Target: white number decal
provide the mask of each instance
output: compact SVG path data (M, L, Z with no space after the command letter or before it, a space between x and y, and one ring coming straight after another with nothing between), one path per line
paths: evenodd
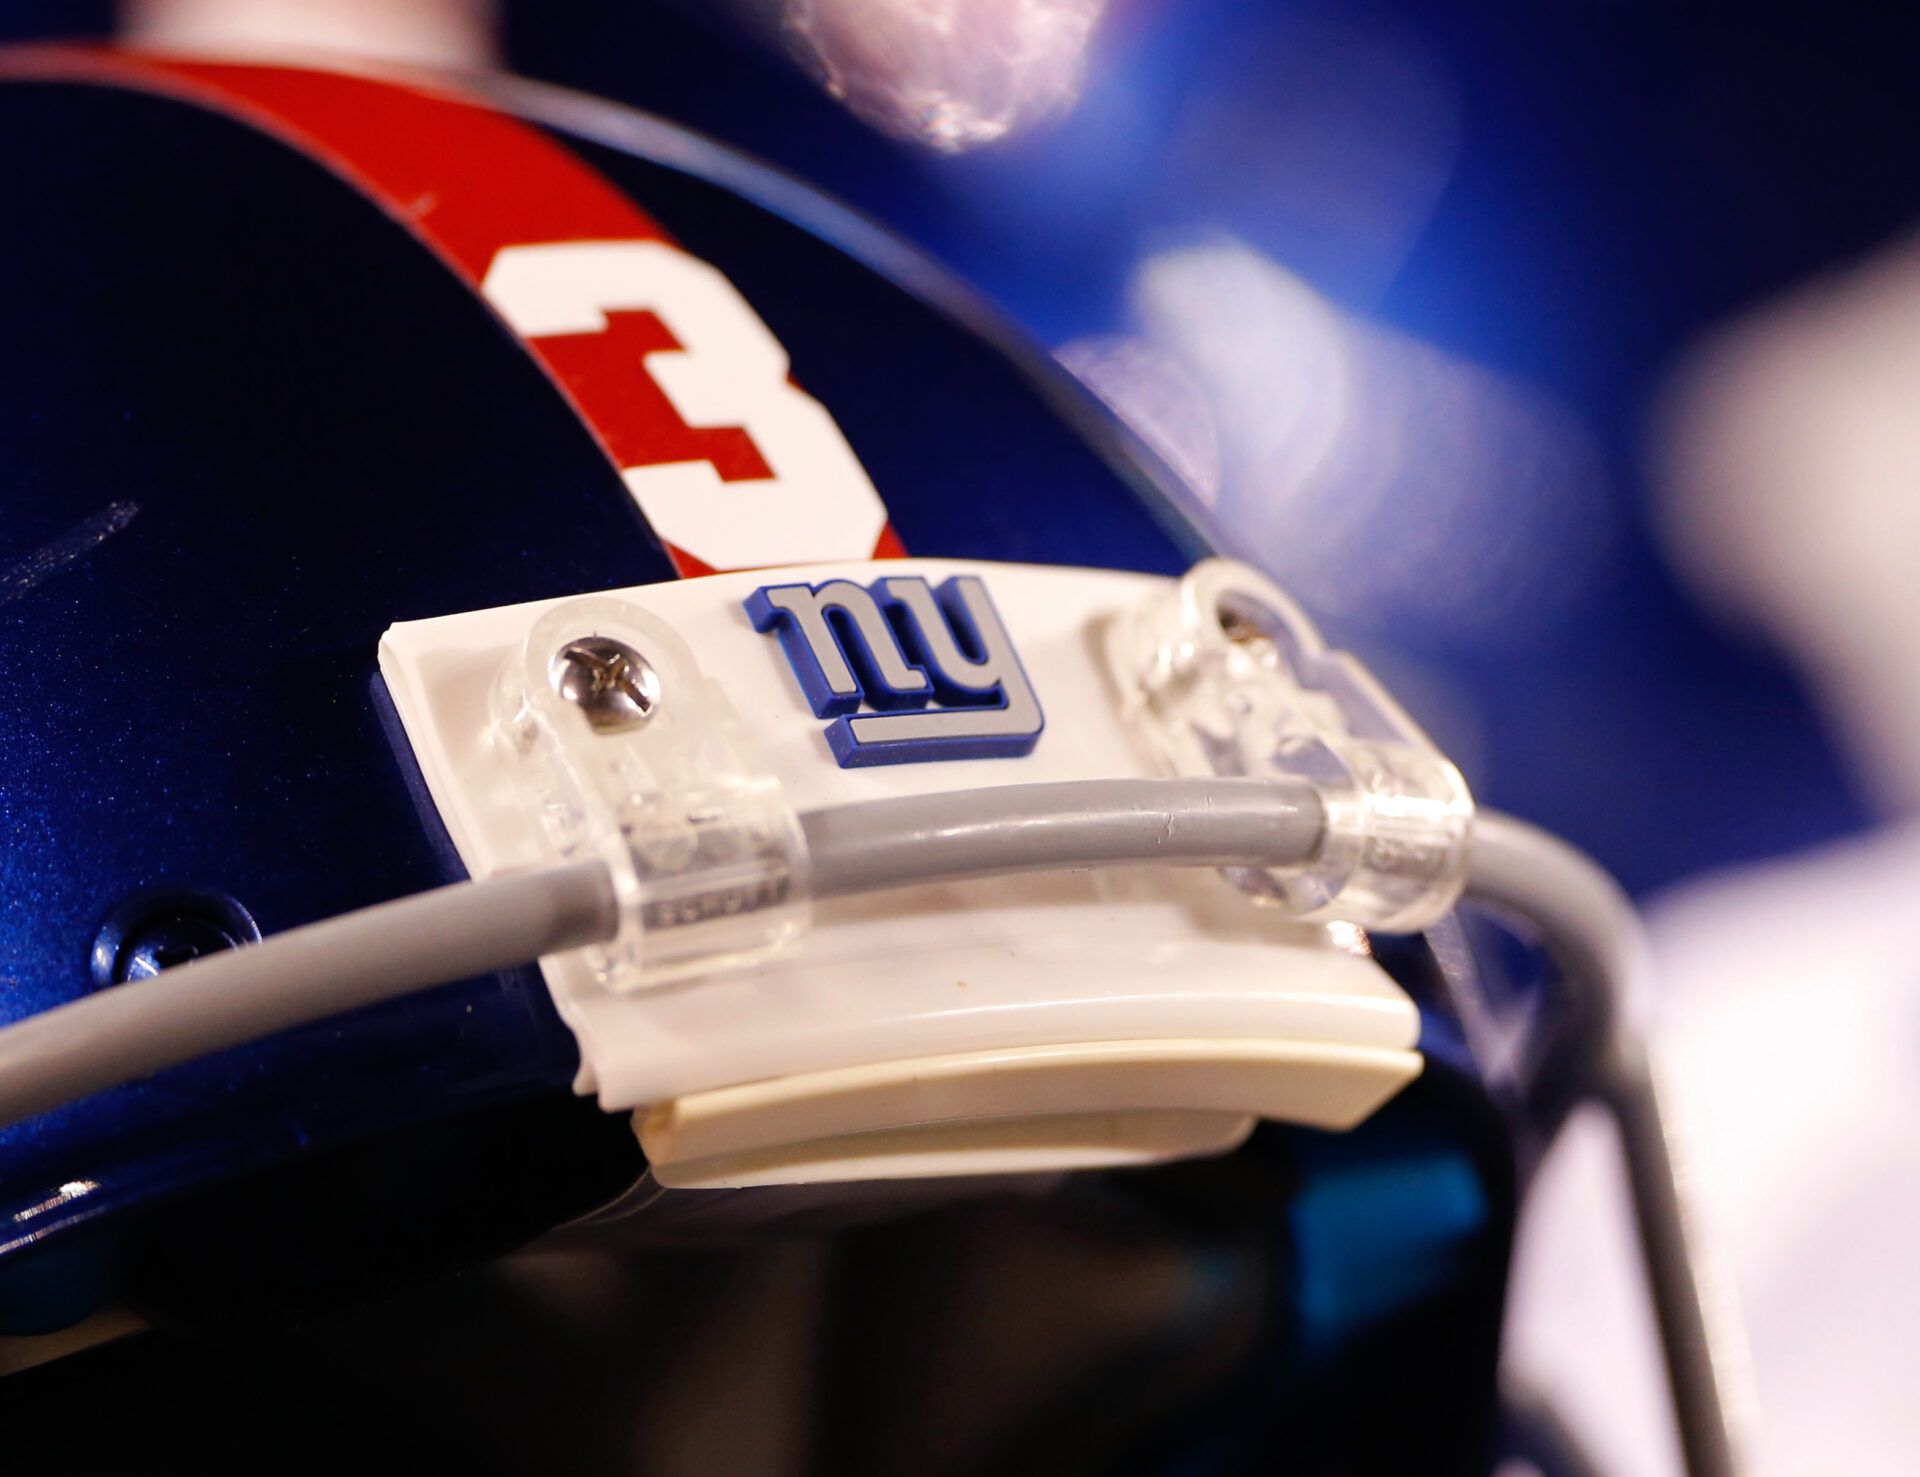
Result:
M789 381L787 353L727 279L716 269L661 241L637 240L512 246L497 252L482 283L485 297L517 333L528 339L607 332L609 312L644 311L657 316L681 347L647 352L633 371L651 378L689 428L741 427L773 476L725 481L711 462L697 459L620 468L623 480L660 538L715 569L738 569L819 560L872 558L887 518L882 501L826 409Z

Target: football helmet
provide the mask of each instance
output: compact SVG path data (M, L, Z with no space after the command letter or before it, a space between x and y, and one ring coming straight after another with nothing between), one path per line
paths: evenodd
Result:
M0 58L0 309L1 679L0 1320L18 1366L136 1327L236 1337L554 1237L645 1249L920 1218L1045 1205L1162 1236L1199 1292L1153 1323L1135 1361L983 1435L929 1394L958 1356L872 1315L844 1382L860 1407L894 1412L828 1444L837 1470L984 1470L1047 1454L1058 1463L1325 1471L1485 1470L1500 1442L1497 1343L1513 1214L1534 1162L1573 1102L1596 1094L1622 1112L1690 1454L1708 1472L1727 1454L1655 1103L1610 1004L1634 964L1631 917L1604 877L1560 844L1474 807L1457 770L1257 569L1217 558L1205 509L1061 370L923 258L800 185L661 122L538 86L53 47ZM1454 908L1465 889L1547 949L1549 970Z

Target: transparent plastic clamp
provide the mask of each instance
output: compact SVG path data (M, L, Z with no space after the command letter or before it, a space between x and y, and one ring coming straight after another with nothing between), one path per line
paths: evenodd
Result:
M1456 904L1464 884L1474 804L1463 777L1355 658L1326 650L1316 629L1292 601L1256 570L1230 559L1198 563L1174 588L1115 620L1108 629L1107 654L1124 712L1170 772L1183 776L1282 776L1308 780L1319 790L1326 810L1326 836L1316 860L1301 867L1224 869L1228 879L1250 895L1311 920L1337 920L1392 932L1414 932L1436 923Z
M504 666L493 693L493 736L520 766L519 792L552 850L564 860L604 859L610 871L619 912L618 933L588 954L604 988L634 991L762 958L804 931L811 919L808 852L800 823L777 778L757 762L748 735L720 686L702 674L688 647L672 630L629 602L591 596L557 606L544 615Z

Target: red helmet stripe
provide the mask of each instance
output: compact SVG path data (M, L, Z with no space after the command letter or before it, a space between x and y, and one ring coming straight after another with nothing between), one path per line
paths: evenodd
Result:
M538 129L450 91L442 83L246 63L212 62L89 47L35 46L0 52L0 78L85 81L166 95L224 114L294 146L347 181L430 248L477 293L501 249L530 243L671 240L654 220L579 157ZM678 347L671 331L650 312L611 313L605 334L518 335L595 437L616 471L691 461L709 461L723 481L768 477L768 464L744 427L689 426L641 365L643 353ZM738 566L692 557L666 544L682 575ZM880 534L884 546L899 547L889 527Z

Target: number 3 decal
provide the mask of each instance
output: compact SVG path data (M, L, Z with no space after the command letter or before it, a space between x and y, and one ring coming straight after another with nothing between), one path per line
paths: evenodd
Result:
M659 538L699 563L719 570L874 556L886 526L885 506L826 409L789 381L787 353L731 284L718 270L659 240L525 244L500 249L486 273L482 290L489 303L548 360L566 359L565 384L587 417L601 431L625 483Z

